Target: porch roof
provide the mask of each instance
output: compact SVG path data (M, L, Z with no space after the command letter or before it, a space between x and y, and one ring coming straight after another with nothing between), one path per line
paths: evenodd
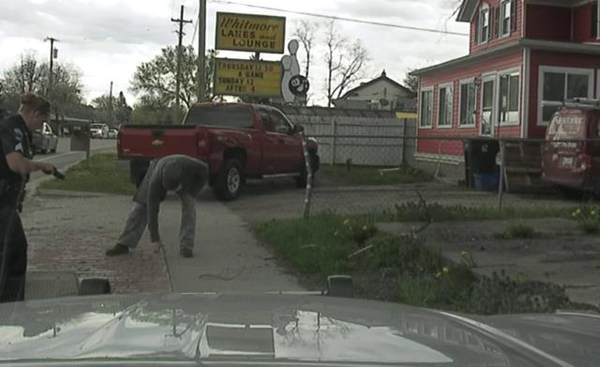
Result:
M503 54L511 52L519 49L528 48L536 50L543 50L587 54L600 54L600 44L582 43L565 42L541 40L529 39L521 39L505 43L497 47L458 58L442 63L413 71L409 74L417 76L423 76L443 71L450 70L456 67L469 65L489 60Z

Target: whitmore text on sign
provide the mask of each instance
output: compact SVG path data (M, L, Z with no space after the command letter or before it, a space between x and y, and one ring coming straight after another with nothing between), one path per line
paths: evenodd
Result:
M283 53L285 40L285 17L279 17L255 15L217 12L216 37L216 49L223 50L275 53Z
M244 60L217 58L215 70L215 82L214 91L216 95L242 95L272 97L281 95L282 66L279 62Z

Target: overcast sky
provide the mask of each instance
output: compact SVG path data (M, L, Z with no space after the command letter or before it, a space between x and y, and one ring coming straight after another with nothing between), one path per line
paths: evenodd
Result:
M17 62L23 52L34 51L40 60L48 60L49 44L44 42L44 38L50 36L58 38L58 61L75 64L82 72L86 99L89 100L108 92L110 81L114 81L114 93L124 92L131 104L136 97L127 90L137 65L154 57L167 45L177 45L177 36L174 32L177 25L169 20L178 17L180 5L185 5L186 19L197 19L198 0L20 0L0 2L0 72ZM447 35L398 29L341 21L336 21L340 29L349 40L361 39L370 56L367 73L368 79L378 76L384 68L388 76L401 83L408 68L422 67L464 55L468 52L468 37ZM316 0L288 1L274 0L231 0L235 2L381 22L467 33L468 25L450 20L452 0ZM286 38L290 40L297 22L302 19L325 23L324 19L269 10L255 9L237 5L219 3L208 0L207 13L207 48L213 48L216 11L221 11L285 16L287 20ZM322 49L313 51L314 62L311 67L311 86L315 101L322 102L325 74ZM184 44L191 44L195 23L185 27ZM250 54L222 52L221 56L247 58ZM278 60L282 55L263 55L265 59Z

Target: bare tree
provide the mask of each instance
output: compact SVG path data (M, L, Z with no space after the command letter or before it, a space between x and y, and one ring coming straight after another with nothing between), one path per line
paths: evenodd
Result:
M409 74L415 70L417 69L413 68L410 68L406 70L406 72L405 77L403 81L405 87L409 89L414 93L418 93L419 83L419 78L414 75Z
M298 24L294 32L294 36L299 40L303 47L306 55L305 64L305 71L304 75L307 79L309 76L310 67L311 61L311 53L315 40L315 34L319 27L319 24L315 22L309 22L305 20L301 20Z
M325 60L327 67L327 73L326 90L328 102L328 107L331 107L333 96L332 89L333 91L334 75L341 67L341 49L345 44L345 40L339 33L333 21L328 23L326 33L325 44L327 48L325 56Z
M340 98L348 86L364 77L364 68L365 64L368 60L368 53L359 40L351 44L340 34L333 21L328 24L325 39L326 50L325 57L325 61L328 69L326 84L326 90L328 102L328 107L330 107L334 98Z

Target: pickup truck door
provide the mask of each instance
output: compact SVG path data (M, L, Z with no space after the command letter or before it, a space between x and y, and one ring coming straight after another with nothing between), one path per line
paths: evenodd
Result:
M294 131L293 126L282 113L276 110L271 110L270 115L272 126L272 130L269 134L276 138L278 144L277 151L278 153L276 161L276 173L291 173L300 172L301 167L303 160L302 144L300 135Z
M259 111L259 116L264 130L262 152L262 173L267 174L276 174L279 170L279 158L283 145L283 139L280 134L275 132L273 121L270 115L270 110L262 108Z

